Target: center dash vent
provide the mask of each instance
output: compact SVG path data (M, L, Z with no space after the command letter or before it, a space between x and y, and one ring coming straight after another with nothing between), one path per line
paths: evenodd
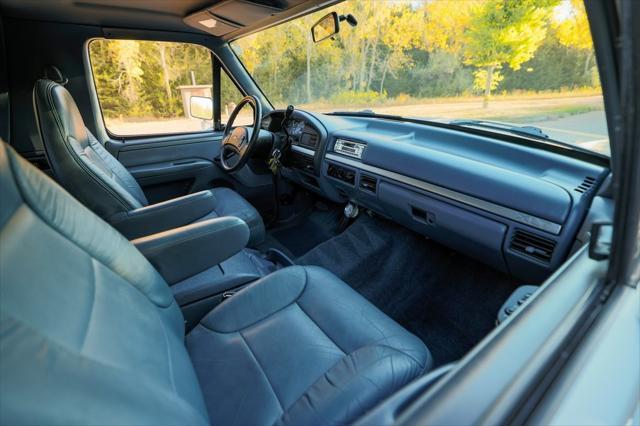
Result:
M542 237L532 233L520 230L516 230L512 237L510 245L511 250L518 252L542 261L548 263L551 261L556 242L550 239Z
M589 191L593 186L596 180L595 178L588 176L586 177L585 177L582 183L575 188L573 189L577 192L581 193L585 193Z
M372 193L376 193L377 179L371 176L366 175L362 174L360 178L359 186L362 190L367 191Z

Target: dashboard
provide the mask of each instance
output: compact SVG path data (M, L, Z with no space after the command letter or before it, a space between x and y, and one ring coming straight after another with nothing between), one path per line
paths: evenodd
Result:
M538 148L454 129L371 117L325 115L296 110L282 130L284 112L276 110L263 119L263 128L278 133L288 132L292 141L289 159L282 171L283 177L336 202L352 201L413 230L491 266L520 278L526 283L540 282L567 258L596 191L610 172L607 165L595 160L580 159Z

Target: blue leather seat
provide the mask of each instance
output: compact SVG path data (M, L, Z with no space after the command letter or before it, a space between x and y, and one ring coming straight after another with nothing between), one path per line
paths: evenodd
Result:
M65 192L2 142L0 148L0 329L0 424L296 424L342 424L351 422L430 367L430 354L422 342L383 314L335 276L322 269L310 267L288 267L259 280L218 306L185 338L182 314L162 277L130 242Z
M77 106L70 93L58 82L45 78L37 81L34 90L34 107L47 158L57 180L75 197L97 214L111 223L130 239L159 232L195 222L228 215L237 217L246 222L250 230L249 246L258 245L265 237L264 223L258 211L235 191L225 188L216 188L203 192L199 198L187 196L173 199L171 204L166 202L150 205L137 181L119 161L111 155L86 127ZM123 223L122 218L128 219L130 215L145 216L133 224ZM64 80L60 73L58 79Z

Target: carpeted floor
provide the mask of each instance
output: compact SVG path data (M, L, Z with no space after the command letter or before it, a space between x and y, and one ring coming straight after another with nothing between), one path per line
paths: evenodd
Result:
M436 366L457 360L467 352L494 327L497 312L503 302L518 285L513 279L491 268L455 252L387 220L361 215L345 232L321 243L297 259L297 264L322 266L336 274L387 314L422 339L432 352ZM277 236L278 240L298 255L320 235L327 238L326 234L303 225Z
M300 215L300 218L293 223L268 232L267 244L280 249L284 245L287 254L294 258L302 255L322 243L334 237L337 233L338 223L342 215L342 209L332 205L322 204L323 208L321 209L314 208Z

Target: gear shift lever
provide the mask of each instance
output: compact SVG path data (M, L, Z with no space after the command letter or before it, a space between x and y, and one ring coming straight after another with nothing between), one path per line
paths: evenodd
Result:
M350 200L345 207L343 211L343 215L339 222L337 230L338 234L339 233L343 232L351 221L352 219L356 218L359 213L358 205L352 202Z

